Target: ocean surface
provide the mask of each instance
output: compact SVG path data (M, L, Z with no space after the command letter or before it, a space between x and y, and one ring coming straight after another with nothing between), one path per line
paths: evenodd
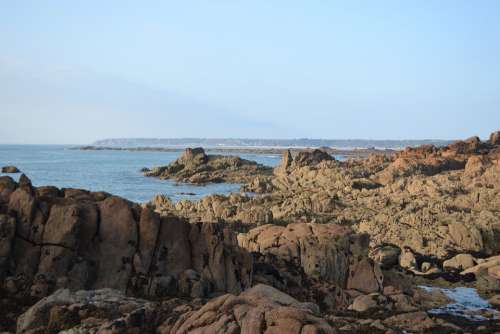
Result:
M157 194L163 194L175 201L184 198L194 200L213 193L226 194L233 192L239 192L240 184L210 184L203 186L180 184L170 180L160 180L156 178L144 177L139 170L143 167L166 165L176 159L182 152L151 152L111 151L86 151L69 149L73 146L45 145L0 145L0 166L14 165L30 178L34 186L52 185L62 188L78 188L96 191L104 191L121 196L135 202L146 202L150 200ZM281 156L268 154L239 154L240 157L273 167L279 163ZM4 174L0 175L9 175L17 180L21 174ZM196 195L187 195L181 193L193 193Z

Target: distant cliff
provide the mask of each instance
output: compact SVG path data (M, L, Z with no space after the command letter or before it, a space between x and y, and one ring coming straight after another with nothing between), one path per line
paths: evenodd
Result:
M207 147L305 147L325 147L348 148L402 148L410 146L417 146L425 144L432 144L438 146L444 146L449 144L453 141L447 140L436 140L432 139L416 140L380 140L358 139L309 139L305 138L299 139L255 139L233 138L220 139L214 138L111 138L96 141L92 144L95 146L120 147L142 147L146 146L151 147L194 147L198 146Z

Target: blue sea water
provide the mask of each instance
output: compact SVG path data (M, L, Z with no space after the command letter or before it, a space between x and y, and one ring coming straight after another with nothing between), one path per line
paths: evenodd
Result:
M184 198L194 200L213 193L226 194L239 191L240 184L209 184L205 186L178 184L170 180L160 180L156 178L144 177L139 170L143 167L149 167L165 165L176 159L182 153L178 152L142 152L120 151L92 151L72 150L70 146L46 145L0 145L0 166L14 165L30 178L35 186L51 185L63 188L80 188L95 191L104 191L121 196L135 202L147 202L157 194L165 194L175 201ZM274 166L279 163L281 157L277 155L265 154L239 154L242 158L253 160L265 165ZM8 174L17 180L21 174ZM184 195L180 193L193 193L196 195Z

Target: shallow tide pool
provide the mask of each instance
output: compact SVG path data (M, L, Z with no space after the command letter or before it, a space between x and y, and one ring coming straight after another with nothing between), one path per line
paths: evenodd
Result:
M493 319L500 319L500 312L492 308L488 301L481 297L478 293L476 289L464 287L448 288L443 288L427 286L418 286L427 291L432 291L433 289L437 289L443 292L454 303L452 303L427 311L431 314L446 314L463 317L473 321L480 321L489 320L483 315L486 313L493 314Z

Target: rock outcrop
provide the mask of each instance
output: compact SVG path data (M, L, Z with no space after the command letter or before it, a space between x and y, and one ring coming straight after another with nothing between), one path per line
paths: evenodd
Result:
M308 303L301 303L280 291L265 285L257 285L237 296L227 294L210 301L198 309L189 311L181 315L177 321L167 320L158 332L162 334L207 333L290 333L321 333L328 334L337 332L328 322L319 316L319 311L316 305Z
M38 298L43 297L60 288L81 289L93 289L110 288L140 296L161 296L172 295L201 297L215 292L228 292L237 293L250 286L250 273L252 269L252 260L249 254L237 246L236 235L222 224L208 223L191 224L174 216L162 217L150 209L114 196L73 189L41 188L32 187L28 179L22 175L19 185L5 177L0 179L0 191L3 195L0 204L0 278L8 282L10 294L17 296L30 295Z
M1 168L1 172L4 173L20 173L20 170L15 166L9 165L11 166L5 166Z
M174 163L154 173L185 182L214 182L238 179L259 194L255 196L236 194L228 196L212 195L195 202L183 200L175 203L160 195L142 206L106 193L50 187L34 187L24 174L16 183L9 177L0 177L0 304L6 311L0 313L0 330L13 330L17 319L17 331L23 333L241 333L370 333L431 332L435 333L494 332L498 330L498 312L492 309L481 312L482 320L476 321L426 312L452 302L442 292L417 287L423 285L465 285L477 288L496 305L500 288L500 152L499 133L493 133L487 142L474 137L442 147L426 146L408 149L392 155L338 161L322 150L308 151L294 155L285 151L282 162L272 172L225 157L212 158L199 149L189 150Z
M0 281L1 303L16 309L0 316L0 326L12 327L17 313L25 312L17 321L18 333L47 333L72 329L85 332L150 332L181 333L198 327L225 330L266 327L286 331L297 326L304 331L335 331L320 315L320 308L313 302L319 302L322 309L348 308L350 301L347 290L364 293L382 290L383 275L368 257L368 235L356 235L351 228L333 224L291 224L286 227L267 225L237 236L234 225L226 222L190 222L171 214L159 214L148 206L141 206L110 194L76 189L60 189L53 187L34 187L26 176L22 175L17 183L9 177L0 177ZM171 303L165 310L162 305L137 298L174 301L181 297L184 301L176 304L180 309L174 312ZM268 281L274 287L257 284L266 280L267 270L281 273L281 278ZM209 322L201 324L195 319L204 318L211 307L216 307L219 313ZM226 300L243 312L237 315L228 314L229 308L222 307ZM196 300L208 303L195 313ZM209 297L232 293L210 301ZM308 288L304 290L300 283L305 283ZM287 292L303 301L299 302ZM257 322L251 314L261 319Z
M379 269L368 260L368 247L369 239L367 235L356 234L348 227L332 224L318 224L297 223L287 225L286 227L274 225L265 225L238 235L238 242L241 247L251 252L274 256L301 267L307 276L316 278L336 285L341 288L355 289L364 292L373 292L382 290L383 276Z
M304 152L293 157L288 151L284 154L281 164L275 168L272 176L255 178L244 188L263 194L251 197L242 195L210 196L196 202L182 201L174 204L166 200L150 203L159 212L175 214L191 220L223 221L243 224L250 228L265 224L285 224L297 222L333 223L349 225L358 232L370 234L372 248L393 245L401 249L406 247L423 256L436 256L444 261L457 253L480 253L487 256L500 253L500 153L500 148L493 133L491 140L484 142L475 137L443 147L426 146L407 149L392 156L371 156L365 159L353 159L345 161L336 161L320 150Z
M156 177L163 179L172 179L178 182L201 184L212 182L217 183L223 182L232 183L246 183L258 176L264 176L272 174L272 168L258 164L254 161L246 160L236 156L212 155L207 155L202 148L188 148L184 152L178 159L166 166L152 168L151 170L146 170L144 174L147 176Z

